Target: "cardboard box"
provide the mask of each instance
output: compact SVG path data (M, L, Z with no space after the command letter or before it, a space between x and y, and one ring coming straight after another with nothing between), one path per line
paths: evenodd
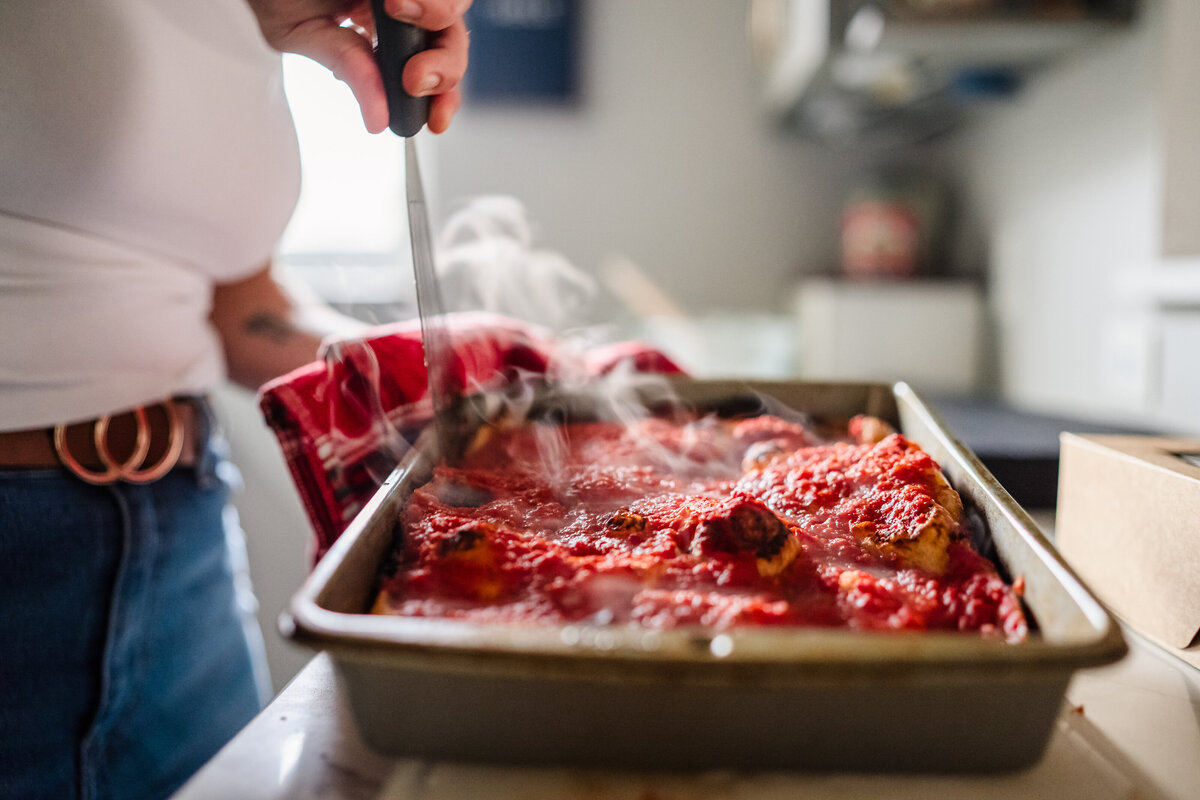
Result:
M1130 436L1064 434L1060 436L1061 447L1056 542L1061 553L1102 601L1129 626L1200 668L1200 531L1200 456L1190 461L1185 456L1200 455L1200 438L1177 439Z

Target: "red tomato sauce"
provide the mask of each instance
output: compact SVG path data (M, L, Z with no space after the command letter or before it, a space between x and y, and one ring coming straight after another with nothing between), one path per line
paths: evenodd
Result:
M1017 642L1028 634L1019 599L989 561L974 551L958 496L946 483L932 457L901 435L891 434L877 442L823 441L803 425L766 415L737 423L707 418L683 423L652 419L630 427L617 424L527 425L495 431L455 467L438 466L431 481L416 491L402 516L403 536L381 586L376 612L465 619L481 622L634 624L658 630L692 624L723 628L747 625L840 626L861 630L964 630Z

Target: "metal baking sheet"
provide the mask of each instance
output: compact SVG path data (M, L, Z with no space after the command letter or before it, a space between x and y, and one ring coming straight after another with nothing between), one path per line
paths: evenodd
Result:
M983 533L983 544L1006 574L1025 578L1025 606L1035 625L1028 640L1015 645L954 632L874 633L808 628L747 628L721 632L687 629L657 632L579 625L526 628L368 614L382 558L391 546L402 504L430 475L432 455L417 447L387 480L297 592L281 626L297 641L332 654L363 737L373 748L388 754L447 760L673 769L750 768L926 772L1004 772L1030 766L1043 754L1072 671L1118 660L1127 650L1117 625L1037 529L1036 525L907 385L677 380L674 388L687 401L714 408L759 393L818 418L868 413L889 421L936 459Z

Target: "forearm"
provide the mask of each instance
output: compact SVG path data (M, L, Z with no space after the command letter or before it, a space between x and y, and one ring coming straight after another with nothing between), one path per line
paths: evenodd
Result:
M309 292L286 286L277 281L267 266L248 278L234 283L218 285L214 291L211 319L222 340L230 378L241 385L255 389L265 382L313 361L323 338L335 334L351 334L366 328L365 324L337 312L315 299Z

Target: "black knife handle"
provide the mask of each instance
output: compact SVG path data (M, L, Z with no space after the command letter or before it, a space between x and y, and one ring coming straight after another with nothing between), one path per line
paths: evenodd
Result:
M431 97L415 97L406 92L402 84L402 73L409 59L414 55L426 49L428 45L428 32L414 25L396 20L388 15L384 9L384 0L370 0L376 28L377 42L375 56L382 76L389 112L389 128L399 136L410 137L418 133L428 120Z

